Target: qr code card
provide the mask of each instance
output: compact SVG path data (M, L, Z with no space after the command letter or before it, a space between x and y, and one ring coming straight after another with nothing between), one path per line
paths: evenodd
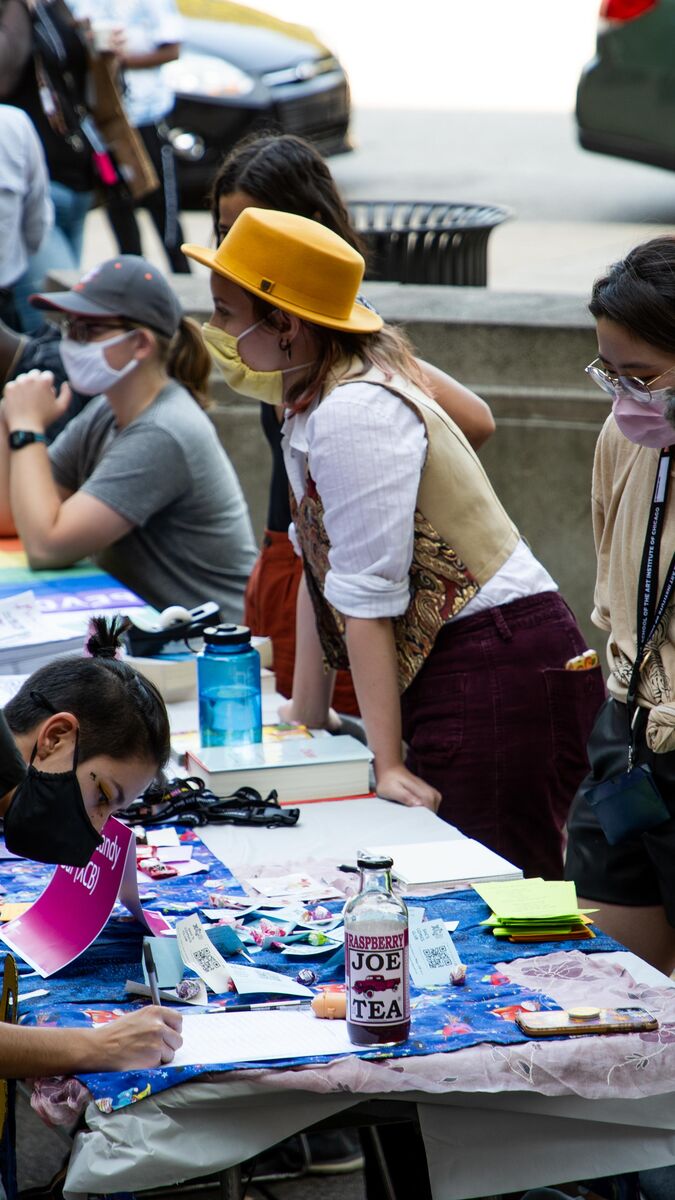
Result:
M414 985L419 988L450 983L450 972L452 967L460 963L459 955L443 920L438 919L415 925L409 932L409 958L410 974Z

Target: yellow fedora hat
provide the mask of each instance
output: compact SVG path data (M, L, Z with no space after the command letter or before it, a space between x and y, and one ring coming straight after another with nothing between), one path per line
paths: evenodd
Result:
M364 258L343 239L316 221L280 211L249 207L239 215L216 251L190 243L182 246L183 253L275 306L310 322L344 331L368 333L378 331L384 323L377 313L356 301L365 268Z

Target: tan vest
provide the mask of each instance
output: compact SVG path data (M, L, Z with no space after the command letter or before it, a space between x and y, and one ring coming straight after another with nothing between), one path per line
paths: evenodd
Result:
M364 373L343 375L335 386L357 382L386 387L417 413L427 429L427 452L419 487L414 518L414 550L409 573L410 599L406 612L393 620L401 692L407 688L428 657L440 628L463 608L494 575L512 553L519 539L518 531L502 507L479 460L456 425L437 404L413 384L397 375L387 378L375 367ZM305 493L299 505L292 504L296 530L302 547L306 576L316 615L318 629L327 663L333 667L348 667L344 617L326 601L322 591L329 564L330 543L323 523L323 507L311 474L311 451Z

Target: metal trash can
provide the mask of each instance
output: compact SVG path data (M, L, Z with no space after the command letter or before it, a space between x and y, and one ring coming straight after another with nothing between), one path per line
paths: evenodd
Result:
M364 242L367 250L366 279L407 283L479 286L487 286L487 245L491 230L512 215L511 209L496 206L431 202L357 201L350 201L347 206L352 223Z

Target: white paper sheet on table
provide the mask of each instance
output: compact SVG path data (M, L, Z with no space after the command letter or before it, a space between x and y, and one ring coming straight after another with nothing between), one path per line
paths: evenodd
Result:
M183 1015L183 1045L176 1053L172 1066L179 1066L261 1061L311 1057L315 1055L354 1053L354 1048L349 1040L345 1021L318 1020L311 1012L274 1010L269 1012L225 1013Z

